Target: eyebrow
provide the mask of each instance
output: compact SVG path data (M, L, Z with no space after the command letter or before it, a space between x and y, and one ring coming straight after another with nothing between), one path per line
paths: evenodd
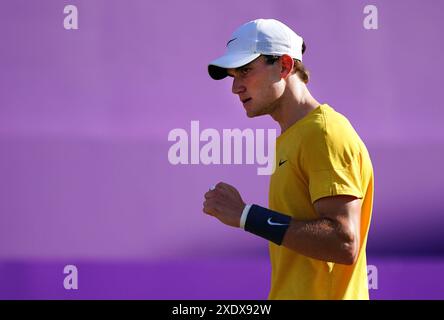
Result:
M235 71L239 71L246 68L252 68L251 63L252 62L248 63L248 64L234 69ZM228 76L233 77L233 75L229 73L227 69L227 74Z
M228 76L233 77L233 76L229 71L228 73L228 69L227 72L226 72Z

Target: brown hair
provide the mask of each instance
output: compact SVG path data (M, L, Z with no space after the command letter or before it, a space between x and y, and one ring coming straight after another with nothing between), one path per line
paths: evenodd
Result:
M303 82L307 84L309 82L309 78L310 76L309 72L300 60L296 59L293 59L295 63L294 64L293 72L298 74L300 78ZM270 64L274 64L280 57L281 56L268 55L264 55L265 59L266 59L266 63ZM302 47L302 54L304 54L306 47L305 42L303 42Z

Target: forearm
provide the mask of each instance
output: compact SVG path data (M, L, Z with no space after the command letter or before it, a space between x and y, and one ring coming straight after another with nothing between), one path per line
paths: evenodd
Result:
M292 219L283 239L282 245L303 255L320 260L344 264L354 264L357 254L357 242L352 233L344 228L342 224L337 221L326 218L321 218L316 220L304 221Z
M301 254L315 259L345 264L353 264L357 256L359 245L359 232L360 200L352 196L340 197L336 197L326 203L322 199L314 203L315 209L320 218L308 221L297 220L287 215L256 205L247 206L236 189L224 183L219 183L205 194L204 212L217 218L224 223L233 227L240 227L245 230L277 244L282 245Z
M241 228L244 215L246 214L245 230L262 237L279 245L282 245L303 255L320 260L344 264L353 264L357 255L357 246L358 240L351 228L348 221L340 218L332 219L325 217L308 221L296 220L287 215L260 206L254 205L249 210L245 208L241 218Z

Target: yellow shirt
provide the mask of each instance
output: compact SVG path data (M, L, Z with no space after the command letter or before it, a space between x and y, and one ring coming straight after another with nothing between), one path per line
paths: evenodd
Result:
M357 262L352 265L345 265L313 259L271 242L269 247L272 269L271 288L268 299L368 299L368 287L366 255L365 251L372 211L374 188L372 164L366 147L348 120L328 105L324 103L312 111L281 134L276 141L276 149L275 170L270 180L269 201L270 209L289 215L298 220L310 220L319 218L312 203L323 197L339 195L352 195L362 199L360 234L360 246Z

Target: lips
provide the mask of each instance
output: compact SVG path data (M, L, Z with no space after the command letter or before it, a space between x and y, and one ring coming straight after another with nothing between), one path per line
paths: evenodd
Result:
M244 99L241 99L242 103L244 104L252 99L253 98L248 98Z

